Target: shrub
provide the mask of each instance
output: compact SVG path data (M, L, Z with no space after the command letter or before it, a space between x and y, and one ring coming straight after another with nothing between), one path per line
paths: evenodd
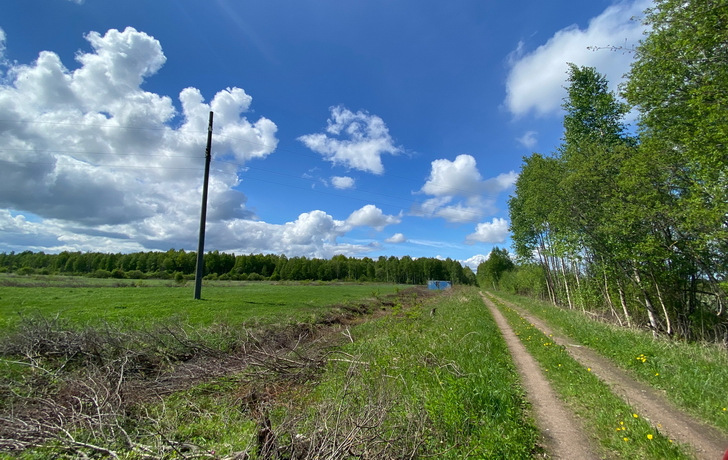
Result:
M98 269L91 273L89 276L95 278L109 278L113 275L110 271L102 269Z
M126 277L132 279L144 279L145 275L142 271L138 270L131 270L126 272Z
M22 267L15 272L19 275L26 276L31 275L35 273L35 269L31 267Z

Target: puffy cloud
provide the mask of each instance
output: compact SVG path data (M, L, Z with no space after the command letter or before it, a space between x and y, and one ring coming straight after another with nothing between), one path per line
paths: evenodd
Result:
M331 107L331 116L327 122L326 133L316 133L301 136L297 139L312 150L320 154L326 159L334 164L341 164L346 167L376 174L383 174L384 168L380 158L382 154L396 154L400 152L400 148L396 147L383 120L378 116L359 111L355 113L342 106Z
M401 233L396 233L390 237L385 240L385 242L394 244L398 244L403 243L407 241L406 237Z
M342 243L337 240L356 227L365 226L374 227L381 230L384 226L400 222L398 217L385 215L377 208L372 205L367 205L351 214L345 221L337 220L325 212L318 210L300 214L295 221L282 224L274 224L257 221L239 219L215 223L208 227L209 243L218 249L240 253L263 252L291 255L301 255L312 257L329 258L337 254L354 255L372 251L372 246Z
M335 188L340 189L349 189L354 187L355 183L354 179L350 177L346 176L332 176L331 179L331 183Z
M480 194L482 186L482 178L477 168L475 159L469 155L458 155L454 161L443 159L434 160L431 164L431 170L430 177L420 191L435 196L444 196L463 195L470 196Z
M479 223L476 227L475 233L471 234L466 237L466 243L473 244L477 242L488 243L504 243L507 237L509 229L509 224L504 218L493 218L491 222Z
M463 261L460 261L461 265L469 267L475 272L477 273L477 269L480 264L488 259L489 255L477 254Z
M3 226L5 245L18 245L24 236L33 235L46 242L45 250L81 249L88 250L140 250L146 248L195 247L207 127L210 110L215 112L213 154L215 158L233 157L234 163L215 163L210 179L208 218L211 223L254 217L245 207L246 197L234 188L239 184L238 169L245 161L270 155L277 146L275 123L263 117L251 122L243 114L250 110L252 99L242 88L227 88L217 93L208 104L197 88L184 88L179 95L181 114L170 97L146 91L140 86L161 69L166 61L160 42L145 33L129 27L122 31L112 29L103 34L91 32L85 36L92 51L77 53L78 68L69 71L55 52L42 51L32 64L7 64L7 74L0 87L0 119L15 120L0 127L0 161L3 173L0 185L0 206L6 213ZM26 214L38 221L21 225L18 220ZM0 35L0 51L4 43L4 31Z
M454 161L439 159L432 162L430 176L419 192L435 196L414 206L412 210L413 215L429 217L441 217L450 222L461 223L478 221L485 213L495 211L495 197L512 186L517 178L517 173L513 172L503 173L495 177L484 180L478 170L475 158L470 155L458 155ZM455 202L456 198L464 201Z
M599 72L606 74L612 90L616 89L626 73L632 60L632 53L612 52L607 50L593 51L587 47L604 47L636 44L642 37L645 27L636 17L652 4L652 0L630 0L617 3L609 7L596 17L591 19L586 30L574 25L564 28L555 33L547 42L531 52L524 52L525 46L521 41L510 57L511 68L506 82L506 96L505 105L513 115L520 117L532 111L541 116L556 113L560 110L562 99L566 94L564 88L568 62L578 65L595 67Z
M300 214L295 220L279 224L260 222L246 206L246 196L237 189L239 170L247 160L269 156L277 147L276 126L270 119L247 120L245 113L251 110L252 97L239 87L220 90L208 102L198 89L190 87L179 91L179 112L170 97L146 91L140 86L162 68L166 60L159 41L142 32L129 28L85 35L93 51L76 55L79 67L70 71L55 53L43 50L36 61L27 65L9 64L7 76L0 85L0 119L18 121L0 125L0 160L3 180L0 184L0 251L31 249L52 252L75 250L124 252L196 247L199 225L199 212L206 134L210 110L214 112L213 159L233 159L213 163L209 186L206 247L239 253L262 252L327 258L337 254L355 255L372 251L372 246L341 242L337 240L356 227L367 226L380 230L401 220L369 205L355 211L345 220L337 220L320 209ZM352 138L382 138L387 129L377 117L335 110L328 131L344 130L352 133ZM336 186L353 186L353 179L339 176L331 181Z
M388 225L397 224L401 222L401 218L397 216L385 215L382 210L373 205L366 205L360 209L355 211L347 218L346 222L347 228L350 228L364 226L368 226L380 231Z

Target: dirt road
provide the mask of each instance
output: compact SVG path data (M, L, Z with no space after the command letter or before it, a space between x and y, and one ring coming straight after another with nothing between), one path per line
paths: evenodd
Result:
M511 329L506 320L490 299L483 296L486 305L490 310L498 326L501 331L518 370L528 399L531 403L533 408L533 415L542 434L546 450L550 458L563 459L587 459L598 458L594 453L587 438L584 434L581 426L571 412L567 410L553 391L535 359L531 356L515 334Z
M493 312L495 306L490 299L495 299L499 302L515 310L546 335L552 336L555 343L566 347L571 356L582 365L591 368L592 372L610 387L614 393L620 396L655 426L660 425L660 431L683 444L691 446L697 458L709 460L722 459L728 445L728 439L718 430L701 422L673 405L660 392L649 386L638 381L607 359L586 347L574 345L574 341L552 330L547 324L515 305L488 293L484 297L486 303ZM499 327L504 330L504 336L510 335L515 336L506 323L506 328L501 327L499 321ZM515 357L520 353L516 348L513 359L524 359ZM566 458L586 458L577 456L565 457ZM522 352L528 354L523 346ZM496 309L497 315L503 316ZM538 408L534 403L534 409Z

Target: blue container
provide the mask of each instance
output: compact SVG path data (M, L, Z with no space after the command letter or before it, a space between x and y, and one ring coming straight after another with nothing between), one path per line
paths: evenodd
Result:
M448 289L452 287L452 285L450 281L445 281L432 280L428 281L428 289L433 290L443 290Z

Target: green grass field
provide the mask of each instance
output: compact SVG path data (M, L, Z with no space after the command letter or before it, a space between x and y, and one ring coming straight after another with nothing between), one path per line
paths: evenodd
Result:
M158 280L137 281L62 277L0 276L0 338L8 352L0 358L0 407L3 411L72 393L81 398L106 392L113 396L89 413L105 412L104 426L92 416L72 423L74 442L63 436L22 454L19 458L74 458L75 454L97 455L107 449L124 458L143 458L148 448L165 458L218 458L245 453L250 458L264 458L261 436L269 429L283 458L294 452L314 452L322 458L347 458L344 451L374 458L542 458L543 452L511 356L476 288L459 287L450 291L425 294L396 285L332 283L205 282L200 302L192 299L193 286ZM536 301L506 296L582 343L592 346L655 386L664 389L702 418L726 430L726 353L708 346L655 340L639 331L618 329ZM685 454L643 420L632 417L633 410L588 371L575 362L511 310L500 305L528 348L547 370L554 386L606 452L618 458L686 458ZM129 403L119 390L123 382L151 383L190 359L200 365L213 358L215 367L240 354L252 357L256 366L239 367L179 386L163 396ZM347 321L328 326L316 321L372 301L385 312L366 321ZM191 444L195 449L182 455L173 446ZM130 435L133 443L109 431L118 428ZM280 332L293 331L289 345L280 340ZM400 294L382 305L376 301L393 292ZM61 322L33 322L33 318L56 318ZM67 342L78 349L64 354Z
M3 275L0 279L0 331L10 329L25 316L59 317L77 326L96 325L105 322L126 324L131 327L159 322L176 321L191 325L206 326L217 323L233 325L251 321L270 323L297 321L308 321L327 311L327 307L393 293L407 287L390 284L307 283L283 283L220 281L204 282L201 300L193 300L193 284L177 285L173 281L151 280L139 281L46 276L26 277Z

